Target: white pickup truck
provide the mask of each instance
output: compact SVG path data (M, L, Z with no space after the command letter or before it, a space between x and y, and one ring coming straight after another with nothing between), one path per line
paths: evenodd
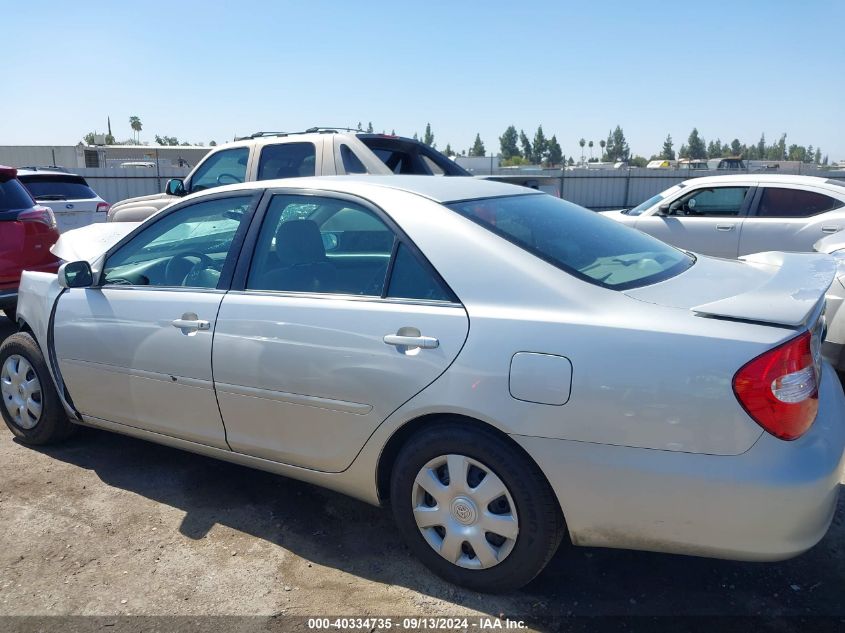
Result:
M329 128L312 128L302 133L273 133L261 132L219 147L206 156L185 179L168 179L163 193L127 199L111 206L107 221L140 221L185 195L213 187L250 181L307 176L361 174L385 175L394 174L465 176L471 175L456 163L420 141L391 135L375 134Z

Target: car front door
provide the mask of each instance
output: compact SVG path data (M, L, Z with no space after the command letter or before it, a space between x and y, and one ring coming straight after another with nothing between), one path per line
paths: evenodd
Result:
M741 229L751 200L753 187L746 185L718 186L708 185L693 188L648 215L640 216L636 222L635 227L677 247L698 253L719 257L736 258L738 254Z
M230 447L235 451L270 460L330 472L341 471L349 465L374 430L385 418L442 374L458 354L468 334L468 314L432 267L381 211L351 198L278 192L266 204L262 224L251 229L229 293L224 297L217 320L213 356L214 381Z
M107 254L97 287L68 289L60 296L56 310L54 333L56 357L62 376L77 410L89 419L126 425L225 449L225 435L213 388L211 369L211 347L217 312L223 297L255 197L240 192L184 203L146 224Z
M845 208L843 202L820 191L794 186L776 186L766 185L759 188L754 205L742 228L739 251L740 255L773 250L781 251L808 252L813 251L813 244L826 235L845 229Z

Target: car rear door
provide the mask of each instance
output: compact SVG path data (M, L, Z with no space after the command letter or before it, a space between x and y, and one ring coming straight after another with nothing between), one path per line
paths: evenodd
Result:
M743 224L739 249L739 255L772 250L779 251L808 252L813 250L813 244L826 235L845 229L845 208L842 201L830 195L826 190L803 185L780 184L776 185L764 184L759 187L750 213Z
M733 184L718 186L710 184L699 186L694 185L673 201L660 213L639 216L634 227L677 247L694 252L719 257L736 258L738 254L740 235L750 202L753 197L753 187L748 184Z
M106 256L98 287L65 290L57 302L54 330L56 359L76 410L89 419L125 425L220 448L228 448L213 388L211 368L211 347L216 318L255 198L251 193L239 192L205 197L174 207L126 238Z
M433 268L385 214L361 200L322 192L317 195L281 190L264 203L262 223L253 222L230 291L223 300L217 319L212 362L216 392L231 448L237 452L317 470L336 472L347 468L379 423L442 374L458 354L469 332L466 312Z

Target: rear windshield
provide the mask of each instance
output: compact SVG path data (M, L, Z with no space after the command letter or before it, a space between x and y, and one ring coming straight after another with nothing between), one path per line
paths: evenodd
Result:
M12 210L26 209L32 207L34 203L28 192L17 179L4 180L0 179L0 213Z
M40 175L36 176L24 175L19 178L36 200L85 200L97 198L97 194L90 188L82 177L69 175Z
M545 194L535 194L483 199L454 203L446 206L540 258L579 278L604 287L622 290L651 284L673 277L691 266L696 261L693 257L650 236L579 206Z

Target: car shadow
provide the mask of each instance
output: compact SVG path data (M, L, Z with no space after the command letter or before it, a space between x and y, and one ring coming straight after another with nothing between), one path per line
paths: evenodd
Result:
M747 563L608 549L563 547L540 576L521 591L499 596L486 596L449 585L428 572L403 544L388 512L316 486L108 432L86 429L64 445L33 448L60 461L93 471L106 484L176 508L185 513L179 532L191 539L200 539L217 523L280 546L309 561L380 583L403 586L458 605L495 616L502 614L522 617L537 628L550 630L558 627L547 619L574 616L667 616L678 617L723 616L808 617L845 615L840 589L845 578L845 557L840 545L845 537L845 502L842 498L830 531L821 544L802 556L782 563ZM592 621L590 630L603 629L599 622ZM612 629L620 623L604 619ZM789 621L779 628L790 629Z

